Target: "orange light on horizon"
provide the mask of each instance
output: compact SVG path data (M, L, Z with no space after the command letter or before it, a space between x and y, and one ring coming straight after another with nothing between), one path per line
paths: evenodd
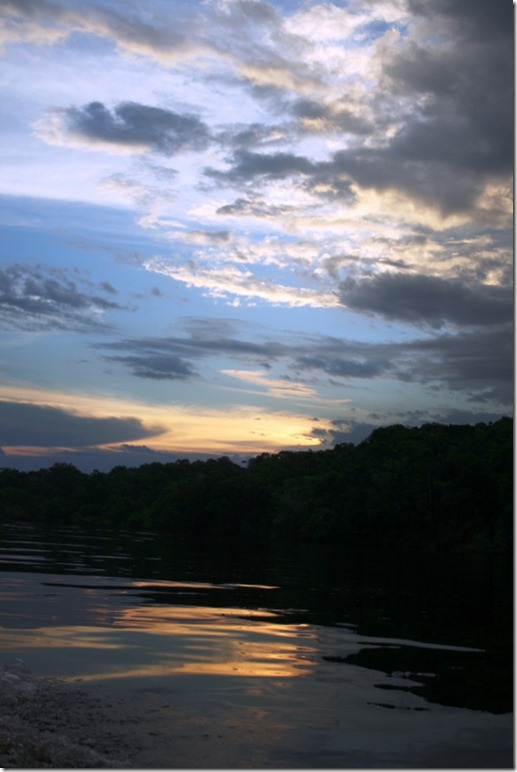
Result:
M276 410L272 408L249 405L221 408L184 404L150 404L128 399L122 399L109 395L87 395L80 393L38 390L25 387L0 387L0 398L15 404L26 404L61 410L77 418L103 419L110 418L137 420L144 432L136 438L89 445L57 446L44 443L44 436L41 445L14 445L10 443L3 446L5 455L41 456L51 453L67 451L71 453L100 450L115 456L127 447L144 448L160 452L171 453L255 454L296 448L317 447L322 443L313 433L314 423L313 413L304 414L293 395L292 410ZM318 429L331 429L330 421L319 417Z

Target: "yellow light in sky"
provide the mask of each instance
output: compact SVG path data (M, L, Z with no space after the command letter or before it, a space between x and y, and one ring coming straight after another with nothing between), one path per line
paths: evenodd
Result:
M135 401L119 399L101 394L88 396L80 393L36 390L23 387L14 389L5 386L0 388L0 399L21 403L25 402L45 407L59 408L76 416L100 418L136 418L150 429L149 436L136 438L132 442L138 446L144 444L151 449L166 452L233 453L244 452L248 453L275 452L281 449L319 446L319 439L312 435L314 420L311 416L287 411L275 411L255 406L237 406L233 408L202 408L196 405L162 404L147 404ZM4 445L3 450L7 454L41 455L43 444L37 447ZM101 447L115 452L120 445L130 445L131 441L105 443ZM331 429L330 422L320 419L317 426L321 429Z

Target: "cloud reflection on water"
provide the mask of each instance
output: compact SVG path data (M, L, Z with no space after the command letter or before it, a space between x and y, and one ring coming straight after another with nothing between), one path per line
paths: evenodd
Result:
M218 675L246 677L271 677L292 678L307 672L316 656L309 626L303 625L282 626L272 622L277 616L273 612L190 606L143 607L117 609L111 627L83 626L44 626L29 630L2 630L5 648L15 651L39 649L51 649L55 658L57 652L81 654L82 680L112 679L177 675ZM99 607L99 617L103 616L106 609Z
M359 636L346 625L327 629L298 622L283 623L289 611L263 607L274 587L269 585L214 584L207 582L188 582L131 580L124 578L83 577L78 581L55 575L5 573L0 598L3 608L1 636L5 649L22 658L27 651L30 662L36 654L41 661L52 659L52 673L64 675L74 672L89 680L176 675L187 675L292 678L315 671L321 659L342 662L362 649L415 647L461 650L461 648L397 639ZM250 600L242 592L253 594L254 608L236 605Z

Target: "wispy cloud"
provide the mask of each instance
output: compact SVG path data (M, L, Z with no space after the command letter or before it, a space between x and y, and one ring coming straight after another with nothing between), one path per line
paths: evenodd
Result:
M114 294L114 288L104 283L99 286L96 293L85 278L80 276L72 278L68 272L42 265L30 267L21 263L16 263L0 269L0 322L4 327L28 330L57 329L70 329L80 331L107 331L108 325L104 318L107 311L120 310L123 306L108 298Z
M228 369L220 371L225 375L251 385L258 388L257 393L265 393L275 398L285 399L308 400L313 403L317 401L322 402L315 389L302 382L297 382L288 378L272 378L268 374L258 370L245 370ZM338 400L343 403L350 400Z
M292 307L307 307L318 308L333 307L337 305L337 299L334 294L306 288L300 288L277 284L267 280L259 280L251 270L244 270L235 266L222 266L218 268L210 268L197 265L192 261L178 266L169 264L162 259L157 258L144 263L147 269L170 277L185 284L202 290L212 297L223 297L234 296L234 305L238 305L240 298L263 300L274 305L280 304Z

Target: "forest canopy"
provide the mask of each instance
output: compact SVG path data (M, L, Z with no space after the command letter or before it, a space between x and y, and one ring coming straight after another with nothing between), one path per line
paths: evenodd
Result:
M512 549L513 539L513 419L503 418L494 423L470 425L446 425L431 423L415 428L394 425L377 429L359 445L342 443L329 450L289 451L257 455L244 467L223 456L216 459L145 464L137 468L118 466L106 473L84 473L66 462L36 471L22 472L9 468L0 469L0 523L16 520L154 529L166 535L192 539L231 539L257 542L307 540L364 545L370 543L417 544L448 548Z

